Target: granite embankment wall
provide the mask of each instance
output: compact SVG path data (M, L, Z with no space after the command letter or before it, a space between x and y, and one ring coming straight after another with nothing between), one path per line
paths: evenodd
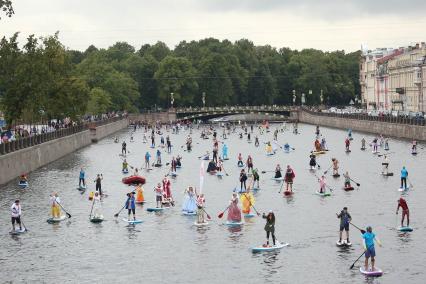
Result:
M16 151L0 156L0 184L4 184L18 177L22 173L27 173L56 160L79 149L89 145L128 126L128 119L123 119L118 121L95 127L67 136L48 141L37 145Z
M304 110L300 110L297 114L299 122L311 124L342 129L351 129L357 131L375 134L382 134L386 136L407 139L413 139L426 141L426 126L387 122L370 120L363 120L352 118L344 118L317 114Z

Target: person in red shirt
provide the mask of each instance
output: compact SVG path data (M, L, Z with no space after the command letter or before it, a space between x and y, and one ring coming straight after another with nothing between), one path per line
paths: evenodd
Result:
M286 191L288 191L292 192L292 187L293 181L295 177L295 174L293 170L290 166L291 165L287 165L287 168L285 176L286 187Z
M349 149L350 145L350 141L347 137L345 141L346 151L347 151L351 150Z
M400 206L402 208L402 212L401 227L404 227L403 222L404 224L405 215L407 218L407 228L409 225L409 209L405 199L401 197L398 201L398 204L396 214L398 214Z

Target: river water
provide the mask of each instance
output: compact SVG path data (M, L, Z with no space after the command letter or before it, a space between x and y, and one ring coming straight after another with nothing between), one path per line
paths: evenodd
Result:
M24 190L18 188L15 181L0 188L0 245L0 283L11 281L15 283L125 283L131 281L143 283L265 283L398 283L421 283L424 278L425 232L424 212L426 195L424 189L424 162L426 153L420 149L416 157L411 155L409 141L390 140L391 156L390 168L396 176L385 178L381 176L381 159L367 151L360 151L360 141L363 136L370 142L373 136L354 132L350 155L344 152L345 131L325 128L320 129L328 142L329 152L319 157L322 172L329 166L331 157L336 157L340 162L342 171L348 170L352 178L362 184L352 192L342 191L343 178L336 180L328 175L328 184L336 190L331 197L322 198L314 194L318 187L317 179L308 170L309 152L313 147L315 127L310 125L299 125L300 135L294 135L290 130L279 134L278 142L291 144L296 150L287 154L280 150L276 156L266 157L264 147L258 148L241 140L234 134L226 141L231 159L224 164L230 176L221 179L206 174L203 191L206 196L208 213L215 218L206 229L193 227L194 218L181 215L183 191L188 185L198 186L200 161L197 157L211 149L211 140L199 140L199 130L193 130L194 148L190 154L181 148L188 133L184 131L178 135L170 134L174 148L173 155L180 153L183 157L183 166L177 178L172 180L172 190L178 205L162 214L147 213L144 207L155 206L154 186L169 169L163 168L141 173L147 178L144 195L149 203L137 207L137 217L145 222L132 227L113 216L124 204L129 187L122 184L121 161L119 155L122 145L114 143L111 137L69 155L30 174L30 186ZM281 184L271 180L272 173L261 175L261 189L255 196L257 209L262 212L273 210L276 215L276 235L279 240L291 244L279 252L252 254L250 248L265 242L264 220L258 217L250 220L240 229L230 229L222 224L226 217L219 219L216 215L227 206L233 189L237 185L239 170L235 163L238 152L251 155L258 170L273 170L277 163L293 165L296 175L293 198L289 199L278 193ZM351 227L352 248L346 249L337 248L339 221L335 216L344 206L348 207L355 224L365 227L370 224L383 244L382 248L377 247L377 266L384 270L384 275L376 279L367 279L358 272L363 259L350 271L351 264L363 252L361 234ZM85 194L80 194L76 188L80 166L84 167L90 181L99 173L104 173L103 189L110 195L103 199L103 213L106 220L99 225L88 221L91 205L87 193L95 188L92 182ZM407 166L413 188L405 196L410 208L412 233L402 234L395 229L399 223L395 213L399 191L399 171L403 165ZM49 193L58 191L64 207L72 214L72 218L55 225L46 223L49 212ZM29 231L19 236L9 236L10 224L9 207L16 198L20 198L23 208L23 220ZM143 154L150 148L142 142L143 130L137 130L134 143L128 143L130 165L143 165ZM120 140L129 140L129 129L118 133ZM272 140L272 131L260 137L261 142ZM163 160L169 160L171 155L163 154Z

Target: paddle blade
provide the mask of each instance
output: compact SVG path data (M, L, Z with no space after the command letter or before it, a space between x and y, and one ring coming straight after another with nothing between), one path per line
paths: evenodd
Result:
M350 270L354 268L355 263L353 263L349 269L350 269Z
M218 218L222 218L224 214L224 212L221 212L218 216Z
M206 215L208 220L211 220L211 216L207 214Z
M366 231L362 229L360 230L362 234L365 234Z
M68 218L71 218L72 217L71 214L67 213L66 214Z

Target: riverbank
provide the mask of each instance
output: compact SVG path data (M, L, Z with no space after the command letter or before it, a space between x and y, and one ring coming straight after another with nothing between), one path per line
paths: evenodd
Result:
M426 141L426 127L421 125L415 125L392 122L376 120L359 120L361 119L343 117L329 116L325 114L309 111L304 109L300 109L297 114L297 118L299 122L341 129L350 129L357 131L378 135L383 134L383 136L413 140Z
M108 124L90 127L89 129L67 136L48 141L34 146L29 147L0 156L0 185L15 179L22 173L28 173L38 168L54 161L79 149L89 145L128 126L128 119L123 119Z

